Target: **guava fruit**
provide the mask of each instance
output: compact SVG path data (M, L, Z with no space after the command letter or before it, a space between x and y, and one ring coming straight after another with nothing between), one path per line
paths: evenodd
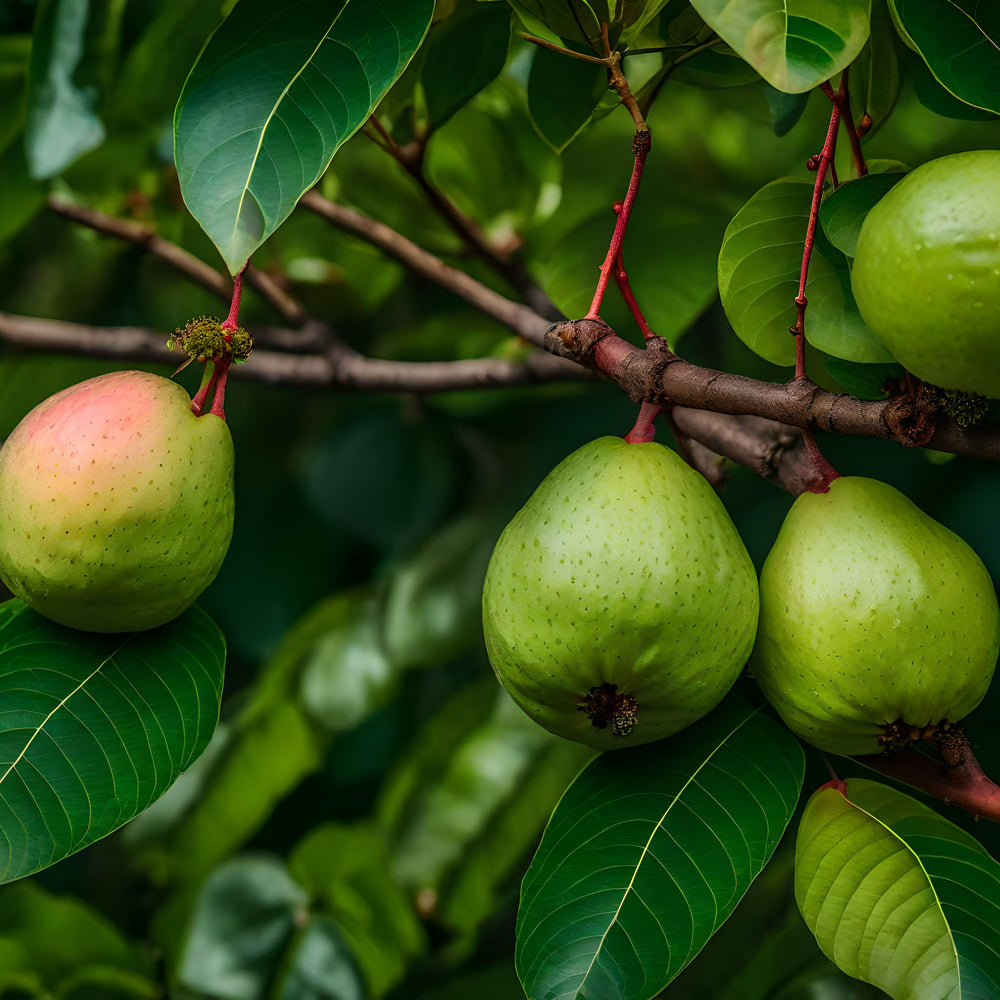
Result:
M122 371L96 377L56 393L27 414L0 449L0 577L9 589L39 613L61 624L86 631L117 632L150 629L180 615L216 576L231 540L234 513L232 440L225 421L213 415L194 416L187 393L180 385L160 376L136 371Z
M501 534L488 567L483 594L483 625L488 654L499 681L527 714L552 732L602 750L639 744L670 736L708 713L729 690L744 666L753 643L758 605L756 571L723 505L708 483L669 449L655 442L633 443L604 436L583 446L561 462L546 478Z
M985 566L970 546L888 484L864 477L835 478L827 493L804 493L795 500L761 569L760 618L751 668L765 694L792 731L819 749L846 755L871 754L905 745L927 727L960 721L980 703L991 681L1000 648L1000 614L993 583Z
M854 296L864 321L903 366L918 377L937 386L1000 398L1000 149L956 153L922 164L897 183L870 211L861 228L851 274Z

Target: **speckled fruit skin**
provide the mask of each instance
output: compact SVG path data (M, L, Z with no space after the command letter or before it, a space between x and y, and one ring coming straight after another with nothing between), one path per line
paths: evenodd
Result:
M985 150L953 154L923 164L895 185L870 211L860 231L852 271L852 291L865 322L904 367L922 379L942 387L1000 398L1000 150Z
M232 441L225 421L213 415L194 417L186 390L166 378L142 372L126 371L99 376L57 393L27 414L0 450L0 576L13 593L42 614L59 623L86 631L119 632L148 629L168 622L184 611L216 576L231 540L234 510Z
M602 437L578 449L555 468L507 526L495 547L484 584L483 619L487 649L498 679L525 712L551 732L602 750L635 745L670 736L708 713L730 689L745 664L753 644L758 606L756 574L745 548L721 501L703 478L668 449L656 443L627 443L616 437ZM580 707L590 689L610 683L637 701L637 725L627 737L594 725Z
M848 755L880 753L880 724L902 720L917 727L963 719L985 697L1000 650L1000 615L993 583L981 560L962 539L924 513L892 486L860 476L834 479L827 494L803 494L795 501L762 568L760 623L751 667L764 693L792 731L822 750Z

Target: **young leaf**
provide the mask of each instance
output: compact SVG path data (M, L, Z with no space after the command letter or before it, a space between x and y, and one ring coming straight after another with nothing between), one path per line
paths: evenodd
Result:
M710 26L772 86L787 93L800 93L811 89L847 67L860 52L868 36L871 0L691 0L692 5Z
M843 790L826 786L812 795L801 820L796 847L795 893L801 912L823 951L847 974L883 989L896 1000L941 1000L959 996L983 1000L1000 996L1000 867L975 839L909 796L873 781L850 778Z
M825 199L820 209L820 223L827 238L834 247L852 259L856 252L857 238L865 218L873 206L904 176L904 172L895 171L868 175L842 184Z
M921 56L936 79L953 95L966 103L987 111L1000 113L1000 10L995 4L978 2L974 0L955 0L943 4L938 0L888 0L902 30Z
M382 96L403 71L427 32L433 8L432 0L298 0L276 6L271 0L242 0L210 39L186 81L174 115L174 151L181 191L188 208L218 248L232 274L240 272L249 257L290 214L301 195L317 181L340 146L363 125Z
M195 607L165 626L144 632L116 635L78 632L49 622L16 600L0 605L0 783L0 882L7 882L47 867L119 828L160 797L205 748L218 720L225 656L224 639L209 617Z
M655 996L694 957L728 916L771 856L796 805L803 777L804 755L790 734L753 708L731 700L696 725L669 740L601 755L569 787L556 809L522 885L515 956L519 976L529 996L570 998L601 997L642 1000Z
M574 58L540 47L534 54L527 84L528 109L535 127L544 140L558 153L563 151L593 120L600 102L607 92L607 70L603 66Z
M794 342L789 330L795 320L795 304L812 195L812 182L787 177L766 185L745 204L728 226L718 260L719 291L725 312L737 335L756 353L774 364L789 365L794 362ZM851 292L849 271L844 257L818 235L811 257L806 292L809 305L806 317L806 338L810 343L829 354L852 361L870 363L890 361L892 356L868 329L860 317Z

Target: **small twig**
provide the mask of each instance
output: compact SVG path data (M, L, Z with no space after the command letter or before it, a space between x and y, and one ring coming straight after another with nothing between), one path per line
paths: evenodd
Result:
M612 52L610 47L607 23L602 23L601 28L602 43L604 48L605 60L608 67L610 85L618 94L620 102L629 110L637 133L646 132L648 128L643 114L620 67L621 55L616 51Z
M524 32L519 32L519 37L537 46L546 48L566 56L572 57L584 61L600 65L607 65L607 59L600 57L578 52L552 42L540 37Z
M868 169L861 147L860 137L871 128L871 120L868 119L867 127L860 129L855 126L850 102L848 80L850 67L846 67L842 74L840 84L836 92L827 94L841 110L843 123L847 133L856 172L859 178L867 175Z
M303 195L300 204L333 224L362 238L417 273L446 288L527 340L539 346L543 344L548 321L529 307L506 298L460 270L452 267L386 225L327 199L314 190Z
M834 101L824 146L816 162L816 177L803 249L798 292L795 301L797 312L796 323L789 329L795 338L796 357L795 368L795 379L806 379L804 355L805 337L805 315L808 302L805 291L821 200L827 172L831 164L835 150L837 134L841 118L840 106ZM823 85L824 93L831 92L828 82Z
M227 304L231 298L231 286L229 277L182 248L158 235L150 226L130 220L117 218L91 208L74 204L51 195L46 204L51 210L64 217L94 230L139 246L163 260L180 273L209 290ZM307 317L302 306L280 289L269 276L251 267L247 273L247 281L290 325L301 326Z
M624 267L621 247L614 265L614 274L620 293L636 323L643 334L644 340L648 340L655 336L646 319L632 291L627 272ZM616 202L613 207L616 214L620 214L624 203Z
M634 166L625 198L617 215L616 224L605 260L600 269L600 276L588 314L588 318L598 317L601 304L609 281L621 256L625 231L637 194L647 156L651 146L651 134L648 129L635 132L633 140Z

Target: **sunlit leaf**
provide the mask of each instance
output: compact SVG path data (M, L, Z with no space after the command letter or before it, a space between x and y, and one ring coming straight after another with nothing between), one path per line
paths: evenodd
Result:
M691 0L692 5L710 26L770 84L780 90L793 93L809 90L827 80L850 64L861 50L868 36L871 0Z
M514 961L528 996L580 1000L589 996L644 1000L654 996L692 960L731 912L774 851L798 800L804 766L803 750L789 733L753 708L730 700L701 722L669 740L601 755L573 783L560 801L522 885Z
M846 973L885 990L895 1000L987 1000L1000 994L1000 866L975 839L909 796L876 782L851 778L844 788L824 787L811 797L802 818L797 839L795 893L802 914L824 952Z
M78 632L49 622L16 600L0 605L0 781L0 881L10 881L46 867L116 830L158 799L205 748L218 720L225 655L224 639L209 617L195 607L165 626L144 632L114 635Z
M233 275L243 268L248 258L289 215L302 194L318 180L339 146L364 124L377 102L406 67L428 28L433 8L432 0L302 0L276 5L269 0L243 0L209 40L185 83L174 114L175 157L182 193L188 208L215 243Z
M1000 7L993 3L973 0L889 0L898 22L937 80L955 97L980 109L1000 113Z

